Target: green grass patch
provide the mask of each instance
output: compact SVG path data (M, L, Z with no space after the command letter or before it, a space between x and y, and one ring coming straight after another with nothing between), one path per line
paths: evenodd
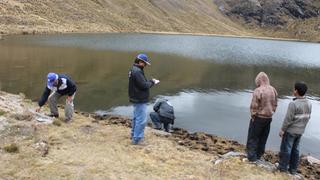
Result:
M56 119L54 119L52 124L56 126L61 126L62 124L60 120Z
M0 116L3 116L6 112L0 110Z
M7 152L10 153L15 153L19 152L19 149L17 145L15 144L8 144L10 145L5 145L3 149Z

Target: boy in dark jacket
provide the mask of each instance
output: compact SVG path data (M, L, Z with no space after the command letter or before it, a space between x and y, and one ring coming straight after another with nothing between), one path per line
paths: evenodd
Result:
M134 111L133 110L132 129L131 134L132 144L136 145L141 144L144 138L144 131L146 123L147 117L147 103L149 100L149 90L154 84L158 84L160 81L155 79L149 80L146 79L143 69L148 65L151 65L148 58L145 54L139 54L136 58L134 63L129 73L129 86L128 91L129 97L129 101L133 103Z
M282 127L279 133L279 135L282 139L279 156L280 160L278 169L283 172L287 172L289 170L290 174L296 175L299 162L299 146L301 137L305 130L307 124L311 116L311 112L312 106L310 102L306 99L305 94L307 91L307 85L303 82L297 82L294 86L294 90L293 94L295 97L292 102L290 102Z
M174 125L174 119L175 119L173 106L172 106L168 100L164 99L159 99L155 104L153 108L155 112L151 112L150 115L150 117L155 129L162 129L162 125L163 123L164 130L167 132L169 132L170 126L170 124Z
M67 122L71 121L74 109L74 105L73 102L77 88L74 82L67 76L63 74L49 73L47 76L47 82L46 87L41 98L38 103L39 107L35 110L40 113L41 108L47 101L48 100L51 113L49 116L54 117L59 117L58 109L57 106L57 102L59 98L66 95L67 96L65 108L65 121Z

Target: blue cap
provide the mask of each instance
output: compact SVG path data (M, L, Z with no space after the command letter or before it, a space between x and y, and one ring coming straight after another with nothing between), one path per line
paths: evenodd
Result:
M139 54L136 58L145 62L147 65L151 65L150 61L148 60L148 56L145 54Z
M58 74L54 73L48 73L47 78L47 83L48 87L53 87L55 80L58 79Z

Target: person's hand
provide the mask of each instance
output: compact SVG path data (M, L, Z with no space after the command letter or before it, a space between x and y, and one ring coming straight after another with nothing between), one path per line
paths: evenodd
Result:
M283 137L284 133L284 131L282 130L280 130L279 135L281 138Z
M72 96L67 96L66 102L67 101L68 103L72 103Z
M153 81L155 85L159 83L160 83L160 81L154 78L151 80Z
M251 115L251 120L253 123L255 119L255 115Z
M39 107L34 111L39 112L40 112L41 108L42 107Z

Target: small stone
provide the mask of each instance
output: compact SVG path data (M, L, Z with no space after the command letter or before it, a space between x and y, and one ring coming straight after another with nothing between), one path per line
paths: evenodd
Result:
M180 140L181 141L178 141L179 146L180 145L184 145L184 142Z
M49 146L47 142L42 140L38 142L33 146L33 147L40 152L42 157L45 157L49 152Z

